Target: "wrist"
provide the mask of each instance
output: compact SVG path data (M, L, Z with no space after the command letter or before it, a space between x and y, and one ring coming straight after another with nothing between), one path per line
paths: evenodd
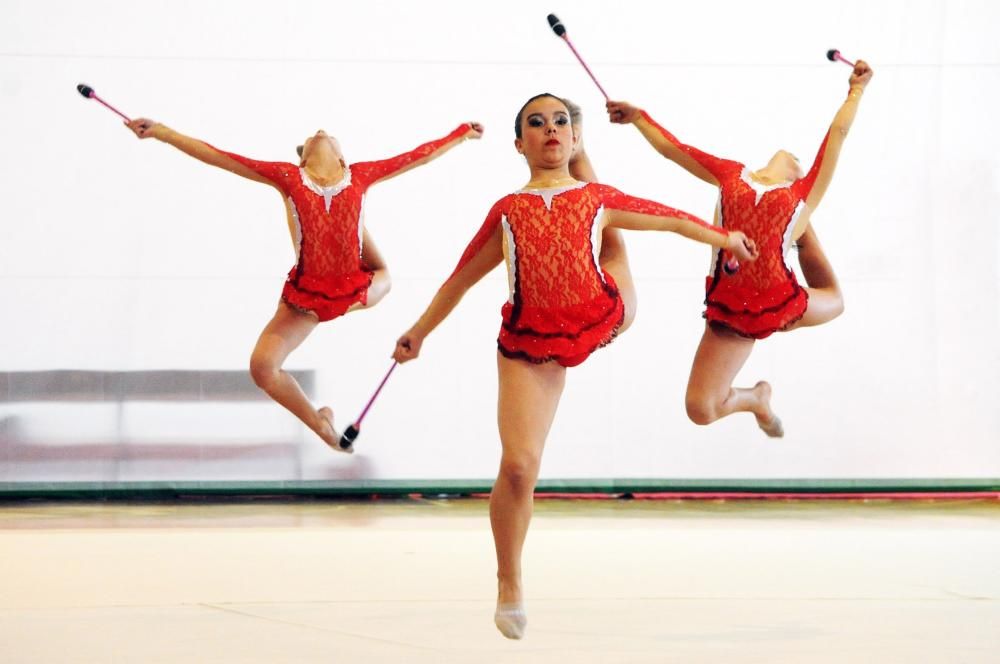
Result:
M425 338L430 331L426 325L425 321L421 319L411 327L407 334L412 338L416 340L421 341Z
M173 131L169 128L161 123L156 123L149 129L149 135L158 140L165 141Z

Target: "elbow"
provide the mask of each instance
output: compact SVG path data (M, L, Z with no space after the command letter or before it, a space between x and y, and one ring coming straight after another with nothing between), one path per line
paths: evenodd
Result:
M841 140L846 137L852 124L848 122L835 122L830 129L831 136L839 137Z

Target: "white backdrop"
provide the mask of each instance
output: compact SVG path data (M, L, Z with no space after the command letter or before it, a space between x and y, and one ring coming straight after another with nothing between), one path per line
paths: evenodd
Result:
M483 141L465 143L432 164L371 190L366 225L391 264L394 289L379 307L321 326L287 365L317 371L317 398L333 407L342 426L355 415L386 368L395 338L421 313L496 199L524 184L528 172L513 148L512 118L524 99L543 90L566 96L584 106L587 148L603 182L709 217L716 192L656 155L634 129L607 124L600 95L544 20L554 10L610 95L639 104L688 143L759 167L779 147L810 160L847 90L848 68L824 60L828 47L869 61L875 70L832 186L813 220L846 293L846 314L829 325L759 342L737 383L769 379L788 435L781 441L766 440L747 415L699 428L686 420L682 395L702 328L701 303L708 251L675 235L633 234L626 236L641 303L636 323L629 332L571 373L543 464L543 478L741 478L1000 477L1000 380L998 374L1000 118L1000 10L994 2L799 2L629 3L627 12L608 2L533 3L257 1L87 2L4 0L0 25L0 99L3 105L0 216L0 370L242 370L293 261L280 198L270 189L203 165L160 143L138 141L108 112L74 92L81 80L128 114L148 116L226 149L264 160L294 160L294 146L320 126L340 138L349 162L386 157L445 134L462 121L476 119L487 125ZM399 369L367 420L356 458L333 455L272 404L252 406L296 435L299 459L294 465L227 472L224 465L148 466L134 473L5 464L1 479L485 478L494 475L499 452L495 421L495 340L507 284L500 269L478 286L428 341L421 359ZM132 404L128 427L135 441L233 441L246 427L239 407L204 404ZM107 405L7 402L1 412L24 445L73 444L110 427Z

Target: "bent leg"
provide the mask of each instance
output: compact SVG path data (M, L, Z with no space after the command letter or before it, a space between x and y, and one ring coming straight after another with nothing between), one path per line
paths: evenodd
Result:
M637 297L629 264L623 236L619 229L608 227L603 232L599 264L604 271L611 275L618 287L624 307L624 315L623 322L618 331L619 334L624 333L632 323L635 317L637 308Z
M533 508L533 494L539 471L544 443L551 426L565 383L565 368L554 362L536 364L510 359L498 354L499 393L498 398L498 423L502 447L502 455L499 472L490 497L490 519L495 542L498 568L498 606L519 606L522 600L521 556ZM508 638L520 638L519 632L514 625L510 633L501 626L498 610L498 625Z
M736 412L750 412L754 414L760 427L770 436L779 437L783 434L780 427L780 421L770 408L771 386L762 380L752 388L732 388L732 382L751 353L755 342L722 327L707 324L693 362L686 395L686 408L688 416L695 424L706 425Z
M792 329L823 324L839 316L844 310L843 296L836 275L819 242L811 223L797 241L799 263L808 286L809 300L806 312L801 319L787 329Z
M391 289L391 278L384 259L374 243L367 230L364 230L363 236L362 263L372 271L373 275L372 281L368 289L365 303L357 303L349 308L349 312L373 307L380 302Z
M295 310L281 301L274 316L261 333L251 357L250 370L254 382L273 399L297 417L329 445L339 451L336 432L333 426L332 411L328 408L315 409L295 379L282 368L285 359L312 331L319 322L315 316Z

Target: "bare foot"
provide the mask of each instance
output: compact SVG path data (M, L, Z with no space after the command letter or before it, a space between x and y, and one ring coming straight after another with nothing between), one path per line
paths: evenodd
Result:
M354 449L345 450L340 447L339 442L339 435L334 428L333 419L333 410L324 406L316 411L322 422L321 427L321 431L317 432L327 445L336 451L350 453Z
M765 381L759 381L753 389L757 396L760 404L760 410L754 412L758 425L767 436L775 438L781 438L784 434L782 423L780 419L773 411L770 406L771 392L771 386Z

